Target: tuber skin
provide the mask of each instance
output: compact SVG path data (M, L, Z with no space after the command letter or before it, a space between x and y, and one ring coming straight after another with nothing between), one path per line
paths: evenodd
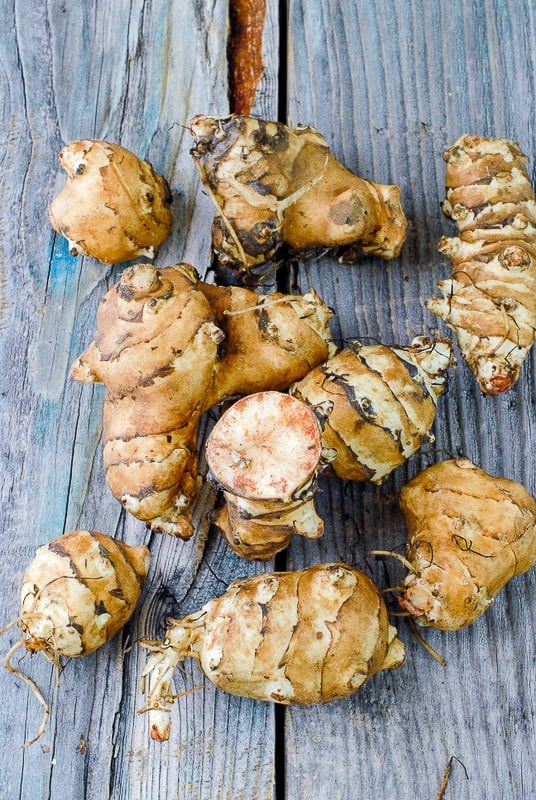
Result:
M303 296L258 295L249 290L211 287L200 281L195 269L186 263L159 270L148 264L137 264L124 270L119 283L106 294L98 310L96 338L75 362L70 373L75 380L104 383L106 390L103 415L103 453L106 478L111 491L130 513L149 524L152 530L188 539L193 533L189 509L199 487L197 435L201 415L218 402L254 390L285 389L332 353L328 323L332 313L313 292Z
M527 172L527 159L515 142L503 139L463 135L445 152L447 193L442 210L459 224L459 237L442 237L438 249L452 260L453 276L438 285L443 297L434 297L426 304L428 309L439 316L455 331L462 354L485 395L496 395L510 389L518 380L520 369L536 338L536 203Z
M170 710L175 697L170 689L174 670L186 657L196 658L206 676L219 688L236 695L283 704L311 704L328 702L351 695L378 671L399 667L405 659L405 648L389 622L386 607L379 591L367 576L353 567L340 563L330 563L310 567L301 571L268 573L233 582L222 596L209 601L201 610L180 620L171 620L163 641L141 642L152 651L142 677L150 676L148 700L142 711L149 711L151 737L158 741L167 741L170 731Z
M250 395L238 401L221 416L207 440L206 453L210 480L224 492L225 504L216 513L213 520L233 550L240 556L251 559L268 560L288 546L294 533L313 539L323 536L324 524L315 511L314 496L317 475L324 466L320 424L314 410L289 395L271 391Z
M446 387L446 372L452 361L452 345L448 339L433 340L417 336L409 347L390 347L381 344L364 345L356 341L290 387L290 394L313 406L323 406L325 418L322 431L323 447L334 454L325 472L346 480L381 482L396 468L402 464L424 444L434 441L430 431L434 423L437 401Z
M401 492L400 502L408 527L407 561L412 570L404 581L404 592L398 601L415 619L418 624L446 630L457 630L472 623L490 606L494 598L510 579L527 571L536 562L536 502L521 484L509 479L489 475L466 458L443 461L426 469L406 484Z
M290 128L280 123L234 114L224 118L197 115L190 122L189 127L195 143L191 152L203 183L216 205L217 213L213 224L212 239L219 283L256 284L266 272L265 264L281 258L283 250L298 253L319 247L328 248L358 245L363 252L389 259L398 257L406 236L407 224L400 202L398 186L379 185L356 176L336 160L323 136L313 129L305 126Z
M98 140L86 139L67 144L59 153L59 162L67 174L66 184L50 204L49 215L52 228L68 240L71 256L88 255L106 264L114 264L140 257L153 258L162 242L167 238L172 225L171 192L166 179L155 172L151 164L138 158L135 154L116 144Z
M10 648L5 663L6 667L30 686L45 709L43 721L36 737L25 745L31 744L41 736L45 729L49 714L49 708L40 692L29 678L11 665L10 660L17 649L24 647L31 652L42 652L61 671L60 657L81 657L94 651L116 634L130 619L138 602L149 567L149 550L144 546L130 546L101 533L92 531L76 530L54 539L47 544L39 547L22 580L20 617L1 631L17 623L20 630L20 640Z

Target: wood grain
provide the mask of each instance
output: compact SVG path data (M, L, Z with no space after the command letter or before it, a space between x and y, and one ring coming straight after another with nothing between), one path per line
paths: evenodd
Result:
M328 797L338 800L435 800L450 756L455 756L444 797L459 800L529 800L536 792L533 758L536 712L534 691L536 584L534 571L511 582L484 617L459 634L425 631L427 639L448 661L442 668L417 644L404 620L396 620L409 652L406 664L396 672L380 673L354 697L321 707L284 709L226 695L211 687L191 692L174 704L172 738L166 746L150 742L137 681L147 658L135 639L162 633L167 616L190 613L238 577L271 567L241 561L208 526L205 514L215 500L212 488L205 486L196 505L198 531L189 543L153 535L122 511L104 484L100 441L102 389L69 381L69 365L92 339L97 303L121 273L89 259L73 259L48 224L46 206L63 180L55 159L65 141L88 136L114 140L149 159L173 186L174 230L157 257L158 266L188 260L210 279L211 202L201 188L189 156L188 120L196 113L228 114L227 61L228 3L224 0L106 0L77 3L0 0L3 30L0 40L1 133L0 144L0 452L1 626L17 616L19 583L37 545L77 526L100 529L130 543L150 544L152 569L137 614L123 634L92 655L68 664L56 688L52 668L43 658L26 656L19 666L33 676L52 705L51 723L41 741L25 751L19 746L37 730L41 709L25 687L1 669L0 767L2 800L101 800L307 800ZM463 132L514 137L535 164L536 10L530 0L369 0L288 0L286 46L280 38L280 3L267 0L262 59L264 67L253 112L275 119L286 105L288 121L314 125L326 136L340 160L366 178L400 184L411 231L400 259L389 263L367 258L349 267L328 256L302 260L290 274L294 290L312 287L337 311L334 336L406 344L418 333L447 332L422 305L451 267L435 247L440 235L455 235L455 226L440 214L444 177L443 150ZM536 352L530 354L517 387L503 397L483 398L460 358L439 406L435 444L421 451L379 487L321 479L318 508L327 528L322 541L295 541L286 557L288 568L335 559L345 559L368 572L383 587L396 584L403 574L400 564L366 555L373 548L402 549L406 531L395 497L406 479L431 462L463 453L490 472L519 480L536 496ZM206 683L194 662L176 675L177 693ZM4 653L17 636L14 629L0 640Z
M444 178L443 150L463 132L505 136L518 140L525 152L533 154L536 141L532 115L522 111L517 98L530 96L533 80L535 35L530 4L378 1L371 3L330 2L314 4L292 0L289 17L289 118L308 122L323 131L344 163L367 178L400 184L411 228L400 260L388 264L368 259L347 268L328 258L300 265L300 289L311 283L337 312L340 337L406 344L419 332L449 334L422 305L451 266L435 249L439 236L457 234L440 212ZM382 673L352 698L329 707L286 710L286 795L292 799L314 797L315 787L331 784L331 796L339 798L436 798L448 758L454 754L466 768L454 761L445 796L458 798L531 797L535 787L531 757L534 738L533 645L534 573L513 581L486 616L457 635L425 631L426 638L448 661L442 668L418 645L405 621L398 619L400 634L408 646L407 663L395 673ZM378 488L357 484L340 487L326 481L320 508L330 523L323 542L293 542L288 563L293 567L336 556L364 566L382 587L396 585L405 572L398 563L367 558L367 551L379 547L401 551L406 532L395 497L405 480L427 464L463 453L492 473L518 479L534 494L535 373L533 353L518 386L506 396L493 399L481 396L460 356L446 395L439 402L435 445L422 451ZM517 42L515 58L507 42Z

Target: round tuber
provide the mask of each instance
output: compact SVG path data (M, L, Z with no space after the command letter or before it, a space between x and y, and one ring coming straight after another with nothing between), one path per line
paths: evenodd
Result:
M171 193L167 181L155 172L151 164L138 158L135 154L116 144L97 140L88 139L70 142L59 153L59 163L68 175L65 185L49 206L49 216L53 229L68 240L71 256L87 255L107 264L114 264L141 257L154 258L158 248L168 235L172 226Z

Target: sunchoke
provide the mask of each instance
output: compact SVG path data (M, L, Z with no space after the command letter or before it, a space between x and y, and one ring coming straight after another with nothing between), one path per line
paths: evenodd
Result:
M89 654L106 642L125 625L132 615L141 592L149 567L149 550L144 546L130 546L101 533L77 530L61 536L38 548L35 557L25 572L21 588L21 610L19 618L3 630L18 622L21 634L20 640L11 647L6 658L5 666L30 686L45 709L43 721L37 735L30 744L44 732L49 713L48 706L39 690L29 678L11 665L11 659L16 650L23 646L30 652L42 652L60 670L60 657L79 657Z
M87 139L69 143L59 153L59 162L68 175L63 188L50 204L49 217L53 228L68 240L71 255L89 255L109 265L143 256L153 258L158 248L168 235L172 226L171 193L167 181L155 172L151 164L138 158L135 154L117 144Z
M202 670L216 686L228 692L254 699L286 704L324 703L350 695L380 670L396 668L404 662L405 648L388 619L386 607L378 590L368 577L353 567L339 563L316 565L297 572L268 573L233 582L222 596L209 601L201 610L182 619L171 621L163 641L142 641L152 651L142 677L150 676L149 700L142 711L150 711L151 738L161 741L168 740L170 729L170 707L174 700L171 684L174 668L188 656L198 659Z
M200 416L211 406L233 396L268 389L283 389L327 358L331 350L328 322L331 313L314 292L304 296L258 295L246 289L229 289L203 284L192 266L183 264L159 270L148 264L139 264L125 269L118 284L104 297L99 310L95 340L74 364L70 375L77 380L105 383L106 389L103 424L104 464L109 488L129 512L148 523L153 530L188 538L193 533L188 510L198 487L197 435Z
M300 252L319 247L359 246L362 251L390 259L398 255L405 240L407 224L400 202L398 186L376 184L356 176L334 158L322 134L304 125L293 129L282 124L234 114L223 119L198 115L191 120L189 127L195 142L191 152L203 183L217 207L212 238L220 282L256 283L266 270L264 265L280 256L283 245L291 252Z
M495 596L511 578L527 571L536 562L536 502L521 484L509 479L491 476L473 464L468 458L440 462L426 469L410 481L401 491L400 502L408 527L408 545L406 555L411 571L404 581L404 592L400 599L401 605L414 616L419 624L447 630L457 630L473 622L490 606Z
M314 493L317 474L323 466L320 423L310 407L286 394L270 391L246 396L238 401L225 412L212 430L206 445L206 455L209 468L208 477L223 491L226 502L212 518L234 551L243 557L267 560L289 545L293 533L316 539L323 535L324 525L314 509Z
M518 379L520 368L536 338L536 203L526 168L527 160L516 143L508 140L464 135L445 153L447 194L442 210L459 224L459 237L451 238L443 237L439 243L440 251L451 258L453 265L453 276L439 284L443 297L435 297L427 303L428 309L442 318L456 333L463 356L485 394L496 395L511 388Z
M325 416L322 437L323 446L336 454L325 471L343 479L380 483L398 466L415 453L423 443L433 441L430 431L434 421L437 401L446 386L446 371L452 361L452 346L448 339L429 340L418 336L409 347L388 347L384 345L365 345L356 341L290 387L291 395L313 406L323 405Z

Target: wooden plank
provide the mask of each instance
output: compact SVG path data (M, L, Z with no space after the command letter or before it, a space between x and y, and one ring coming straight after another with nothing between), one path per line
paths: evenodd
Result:
M227 114L226 71L227 2L121 0L79 4L49 3L46 8L21 0L15 4L1 3L4 26L0 54L4 65L0 186L1 369L0 532L4 555L0 575L4 607L0 626L18 614L18 585L37 544L75 527L97 527L130 543L149 542L154 562L139 611L125 633L88 658L70 662L57 689L51 667L41 656L21 661L53 704L52 717L44 739L24 752L19 745L36 730L41 711L27 689L2 670L4 710L0 727L2 794L7 798L176 798L268 800L273 794L277 718L272 707L225 695L212 688L187 694L174 706L171 742L162 746L149 742L146 717L135 715L142 699L137 686L146 655L134 644L137 636L161 633L165 617L193 611L239 576L271 567L239 560L207 527L205 514L215 497L206 485L195 508L200 526L188 544L148 535L143 525L126 516L103 483L100 445L102 390L68 381L69 363L91 340L97 303L122 270L70 258L65 243L53 236L45 216L49 199L62 180L54 160L63 142L83 136L110 138L142 154L171 179L177 213L173 232L158 256L160 266L185 258L208 275L211 207L189 159L188 119L195 113ZM316 125L327 136L341 160L367 178L400 183L412 228L402 258L390 264L366 259L356 267L340 267L332 258L302 262L297 279L303 291L313 284L338 313L335 335L404 343L424 330L433 334L439 323L421 306L450 268L434 245L441 234L455 232L438 211L445 179L441 151L464 130L515 137L527 153L536 155L531 101L534 97L535 13L529 0L487 0L477 5L455 0L373 0L369 3L293 0L289 5L288 92L289 120ZM532 764L535 711L530 679L534 656L534 574L513 581L483 619L458 635L427 632L427 639L448 658L444 669L429 659L400 622L409 653L405 667L377 677L354 697L325 707L285 710L286 775L276 772L278 796L290 798L435 798L448 757L456 755L446 797L533 797ZM288 555L289 568L340 557L366 569L382 587L396 583L402 573L398 565L366 557L372 547L402 548L405 532L395 495L408 477L436 459L464 453L490 471L517 478L536 494L532 457L535 439L535 357L533 353L515 390L505 397L483 399L460 361L439 410L435 442L379 488L322 480L318 508L328 525L323 541L294 543ZM265 67L254 112L273 119L278 114L279 2L268 0L263 52ZM194 662L175 680L178 692L206 683ZM13 630L1 642L5 648L17 637Z
M411 228L401 259L388 264L367 258L353 267L339 266L333 258L302 262L299 277L301 291L312 285L338 313L337 336L406 344L417 333L447 332L421 304L434 293L436 282L450 273L450 265L435 249L440 235L456 235L455 226L440 214L444 180L443 150L463 132L513 137L529 155L536 156L532 104L536 47L533 3L490 0L481 3L378 0L369 3L291 0L289 15L289 119L316 127L325 134L342 162L366 178L400 184ZM467 798L512 797L528 799L534 795L533 748L536 712L533 693L535 572L512 581L487 614L470 627L454 635L425 630L427 640L448 660L442 668L418 644L402 619L398 626L409 651L406 664L396 672L380 674L351 698L325 707L286 710L286 796L295 800L326 795L339 798L436 798L449 756L456 756L445 797ZM515 478L535 494L536 476L532 465L535 437L535 352L531 354L516 388L500 398L483 398L460 358L438 412L435 446L426 448L379 487L324 480L318 506L328 525L323 541L294 541L288 561L293 568L323 560L344 559L364 568L381 586L396 585L404 574L400 565L367 557L369 549L380 548L402 550L406 529L395 497L407 478L432 462L463 453L490 472Z
M122 267L106 268L89 258L72 259L63 240L53 235L45 215L48 203L63 181L55 160L63 143L83 136L115 140L150 160L168 178L174 193L175 224L157 258L159 266L187 259L208 275L212 203L200 186L189 152L188 120L196 113L228 113L226 49L228 5L224 0L144 3L137 0L76 4L51 3L43 7L24 1L2 6L6 32L0 43L5 88L0 149L2 208L0 212L3 292L1 338L2 388L0 419L2 433L1 538L5 550L0 572L4 608L0 625L17 616L19 583L37 545L78 526L102 530L130 543L148 543L152 551L152 567L137 615L124 633L94 654L68 664L56 689L51 665L41 656L25 657L19 666L30 673L52 704L51 721L41 741L24 751L20 745L36 732L42 711L27 689L2 669L0 686L5 699L0 730L2 796L8 798L204 798L272 798L274 749L273 712L271 707L217 693L213 688L188 694L174 707L172 737L166 746L149 740L147 718L136 713L143 700L138 684L147 654L134 644L138 637L161 634L167 616L187 613L223 591L234 577L259 570L259 565L241 562L219 538L209 538L205 514L214 502L214 492L206 486L197 504L198 532L189 543L148 535L144 525L125 515L104 484L100 442L103 389L69 381L70 364L92 339L97 305L107 289L118 279ZM259 109L270 115L277 60L277 4L269 1L265 53L266 69ZM177 676L177 692L201 686L205 679L191 662ZM17 638L15 628L1 641L5 649Z

